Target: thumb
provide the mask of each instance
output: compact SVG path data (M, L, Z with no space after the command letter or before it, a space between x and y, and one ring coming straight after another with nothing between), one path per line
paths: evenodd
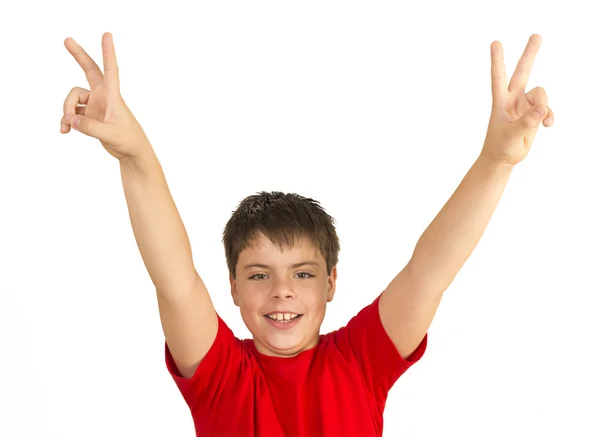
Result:
M70 118L69 122L72 127L86 135L93 137L105 142L111 142L115 135L115 127L109 124L103 123L92 118L81 115L75 115Z
M527 112L522 115L519 119L519 124L522 130L530 130L538 127L539 123L544 119L548 112L548 109L546 105L536 105Z

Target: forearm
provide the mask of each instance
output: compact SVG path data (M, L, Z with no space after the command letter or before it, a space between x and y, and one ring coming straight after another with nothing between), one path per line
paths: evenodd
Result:
M419 239L409 264L412 282L443 292L449 286L480 240L500 200L512 172L513 166L506 164L495 164L480 156L470 169L454 193Z
M168 293L172 290L186 289L195 282L196 276L189 239L170 192L160 163L150 145L145 156L134 159L120 159L120 167L123 186L131 223L137 244L147 270L157 291Z

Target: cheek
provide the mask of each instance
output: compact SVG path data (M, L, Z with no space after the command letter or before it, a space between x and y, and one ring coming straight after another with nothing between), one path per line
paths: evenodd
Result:
M244 322L251 330L256 329L260 322L259 322L262 317L261 312L265 307L264 301L258 298L258 294L252 294L248 293L244 294L242 299L240 299L240 304L239 308L241 316Z
M256 287L251 288L246 288L239 294L240 304L240 309L247 311L255 311L259 310L264 307L266 298L264 297L268 294Z
M302 301L309 309L321 311L325 306L327 302L327 288L322 286L318 286L306 291L306 292L303 296Z

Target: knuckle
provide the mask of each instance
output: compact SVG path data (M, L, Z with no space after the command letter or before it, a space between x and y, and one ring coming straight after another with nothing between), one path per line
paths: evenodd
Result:
M70 92L69 95L78 95L83 94L88 92L90 91L86 89L81 87L73 87Z
M538 91L539 94L545 97L547 96L546 90L542 87L537 87Z
M532 98L533 102L544 105L546 105L548 101L547 95L545 89L542 87L535 87L527 93L530 98Z
M540 96L546 96L546 92L544 88L539 86L534 88L531 91L532 93L537 95Z
M76 107L80 100L82 96L90 93L90 91L84 88L80 87L73 87L70 91L65 99L63 106L63 110L65 114L70 113L68 114L73 114L76 109Z

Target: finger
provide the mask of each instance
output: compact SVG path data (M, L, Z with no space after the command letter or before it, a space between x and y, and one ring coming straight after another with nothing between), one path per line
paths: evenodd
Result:
M61 119L61 125L60 132L63 133L68 133L71 129L71 120L73 116L74 115L64 115ZM86 108L85 106L78 106L75 111L76 115L80 115L85 116L85 112Z
M501 43L495 40L492 44L490 49L491 53L491 64L492 86L492 94L494 102L500 102L507 90L507 80L505 68L503 49Z
M89 90L79 87L74 87L69 93L65 99L63 107L63 111L65 115L71 114L75 114L75 109L78 104L82 104L84 105L88 103L90 92Z
M520 90L524 91L528 82L535 58L539 50L542 40L540 35L535 34L530 37L524 52L519 61L511 79L508 90L511 92L516 90Z
M87 80L91 88L95 88L101 86L103 82L103 76L99 67L88 54L84 51L82 47L74 41L74 39L70 37L64 40L64 45L84 71Z
M107 32L103 35L102 42L102 47L105 83L110 92L119 92L119 78L117 61L112 34Z
M551 108L549 106L548 108L548 113L544 120L543 119L543 124L545 127L549 127L553 125L554 123L554 114Z
M109 143L113 143L118 140L120 127L115 125L101 122L91 117L77 115L70 118L69 122L72 127L78 131L86 135L100 140L101 141Z
M540 122L547 116L548 112L548 107L544 105L536 105L520 117L518 121L520 126L522 130L529 130L534 129L538 127Z
M529 103L533 105L548 105L548 98L545 90L541 87L537 87L530 90L527 94L526 92L526 97Z
M90 95L90 91L80 87L74 87L69 93L66 98L63 105L63 118L61 121L61 132L66 133L70 130L70 125L68 121L68 117L77 114L77 105L79 104L83 105L87 104Z

